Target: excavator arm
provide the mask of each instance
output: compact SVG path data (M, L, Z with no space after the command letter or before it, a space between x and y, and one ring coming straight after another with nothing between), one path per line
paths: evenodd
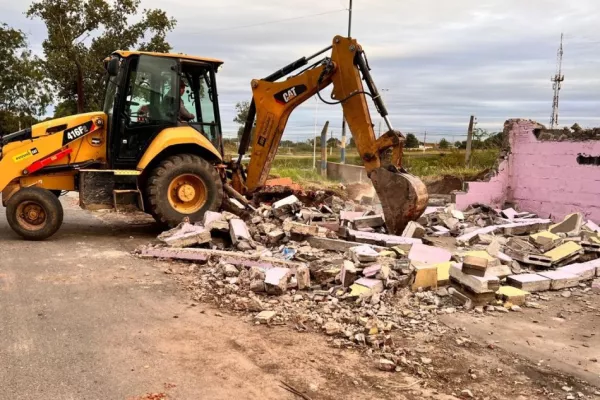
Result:
M355 39L336 36L331 46L309 57L304 57L292 63L264 79L251 81L253 96L243 136L240 142L238 163L233 167L232 186L240 193L251 193L265 184L289 117L295 108L316 94L327 104L341 104L346 121L353 136L359 154L381 202L388 230L399 235L409 221L417 219L425 209L428 199L427 190L419 179L407 173L402 167L403 146L405 139L401 133L393 129L388 117L388 112L372 79L365 54ZM377 110L384 119L389 130L382 137L376 138L366 98L371 96ZM331 57L326 57L284 80L278 80L307 65L309 61L331 49ZM246 172L241 165L242 157L247 151L252 135L253 141L250 162ZM332 101L323 100L319 92L333 82ZM368 88L365 92L362 79Z

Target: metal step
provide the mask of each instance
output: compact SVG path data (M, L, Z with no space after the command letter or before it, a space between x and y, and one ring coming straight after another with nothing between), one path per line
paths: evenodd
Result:
M142 195L141 191L138 189L113 189L113 203L115 211L119 211L118 205L119 207L118 198L119 196L123 197L129 194L135 194L137 201L138 208L142 211L144 211L144 207ZM130 202L126 204L131 204Z

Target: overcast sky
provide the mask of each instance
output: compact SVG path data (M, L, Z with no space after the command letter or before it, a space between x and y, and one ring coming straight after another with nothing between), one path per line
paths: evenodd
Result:
M551 112L552 92L550 78L555 72L557 50L561 32L565 32L563 72L566 78L561 92L560 125L600 126L600 0L354 0L352 36L357 38L367 53L376 84L381 89L389 89L384 95L395 128L405 132L428 133L428 141L464 139L470 114L476 115L479 127L499 131L507 118L531 118L548 125ZM307 0L285 1L259 0L142 0L142 8L162 8L178 20L177 29L167 37L175 51L220 58L226 62L219 74L220 105L225 134L234 135L238 127L232 122L235 102L250 99L250 79L263 77L292 61L329 45L334 35L347 33L347 0ZM341 108L320 103L316 112L316 101L310 100L292 114L284 138L301 141L313 135L315 117L319 128L328 119L336 137L341 129ZM0 20L25 31L34 50L41 51L41 43L45 36L44 24L24 18L25 3L0 0Z

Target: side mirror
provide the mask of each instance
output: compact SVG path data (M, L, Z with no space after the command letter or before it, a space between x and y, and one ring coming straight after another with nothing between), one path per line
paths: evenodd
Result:
M107 62L106 66L106 70L109 76L114 77L118 75L119 67L119 58L117 57L113 57Z

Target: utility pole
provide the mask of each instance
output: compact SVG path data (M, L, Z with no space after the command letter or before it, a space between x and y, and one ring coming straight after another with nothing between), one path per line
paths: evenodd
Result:
M468 129L467 138L466 149L465 160L465 164L466 166L470 166L471 158L471 152L472 140L474 124L475 117L471 114Z
M313 148L313 169L316 169L316 157L317 137L318 139L317 132L317 121L318 103L318 99L316 95L315 97L316 103L315 108L314 127Z
M345 165L346 151L346 122L344 116L342 121L341 136L341 163ZM349 10L348 29L348 36L350 39L351 35L352 11L352 0L349 0L349 7L348 12Z
M559 94L562 84L564 80L564 75L562 75L562 69L563 47L563 35L561 32L561 37L560 44L559 48L557 52L557 65L556 74L551 78L551 82L553 82L553 90L554 94L553 99L552 113L550 123L550 128L553 129L558 125L558 116L559 98Z
M331 145L329 153L330 157L332 154L334 145L334 141L332 139L331 141ZM333 139L333 130L331 130L330 134L330 138Z
M424 134L423 150L423 154L426 150L426 143L427 131L425 131Z
M327 132L329 125L329 121L326 121L326 122L321 133L321 176L326 177L327 175Z

